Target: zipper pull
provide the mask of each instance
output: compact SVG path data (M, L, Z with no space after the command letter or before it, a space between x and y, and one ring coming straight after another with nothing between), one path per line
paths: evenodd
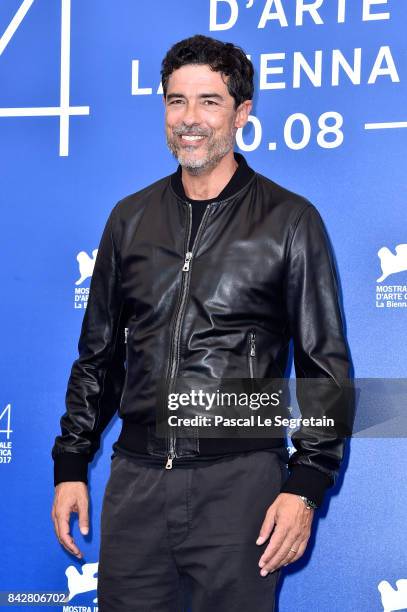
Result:
M128 333L128 329L126 326L124 329L124 342L126 345L127 341Z
M167 462L165 466L165 469L171 469L172 467L173 457L172 455L168 455L167 460Z
M192 258L192 252L188 251L185 256L184 264L182 270L186 272L189 271L190 263L190 262Z
M255 357L256 353L255 342L255 333L253 332L251 332L250 339L250 355L251 357Z

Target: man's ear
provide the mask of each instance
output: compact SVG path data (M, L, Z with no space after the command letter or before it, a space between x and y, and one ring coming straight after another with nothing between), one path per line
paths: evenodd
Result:
M235 126L237 128L242 128L247 123L250 113L252 109L252 100L246 100L240 104L236 111Z

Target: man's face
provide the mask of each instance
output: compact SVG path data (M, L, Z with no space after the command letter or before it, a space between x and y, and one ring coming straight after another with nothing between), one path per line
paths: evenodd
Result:
M246 124L251 107L251 101L245 101L235 111L234 99L230 94L220 72L212 71L208 65L196 65L190 64L176 70L169 76L166 99L164 97L165 111L165 121L167 145L180 164L193 174L200 174L216 166L223 157L234 147L236 130Z

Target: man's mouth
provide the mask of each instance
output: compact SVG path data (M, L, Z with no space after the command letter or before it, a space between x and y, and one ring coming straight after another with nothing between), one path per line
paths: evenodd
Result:
M187 142L192 142L199 141L205 138L205 136L203 135L187 135L185 134L180 136L181 140L183 140Z

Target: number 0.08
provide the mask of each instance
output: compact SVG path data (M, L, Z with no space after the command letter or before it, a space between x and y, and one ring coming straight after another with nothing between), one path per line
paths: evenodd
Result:
M342 130L343 122L343 118L341 114L335 111L327 111L320 115L318 119L318 130L316 134L316 142L321 148L330 149L338 147L343 143L344 135ZM311 141L312 132L311 121L304 113L294 113L286 119L283 132L285 145L293 150L297 150L304 149ZM262 126L260 120L253 115L250 115L248 121L253 125L254 131L254 136L251 143L244 143L241 129L239 129L236 136L238 146L243 151L251 151L255 150L260 146L262 139ZM302 130L302 134L300 140L294 140L293 133L295 126L299 126ZM271 147L268 147L275 150L275 146Z

